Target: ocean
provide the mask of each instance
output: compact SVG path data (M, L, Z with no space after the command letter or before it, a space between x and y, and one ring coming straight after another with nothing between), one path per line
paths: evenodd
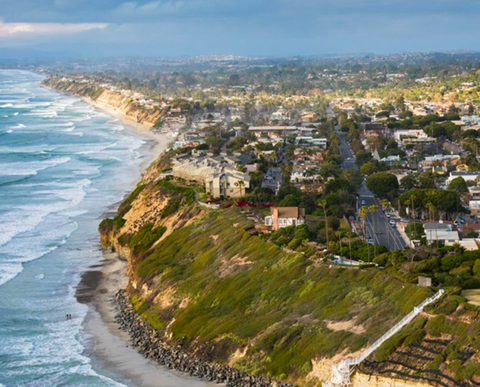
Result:
M0 70L0 386L124 386L94 368L87 352L89 338L82 328L88 307L76 301L75 289L84 271L102 260L97 228L103 213L133 188L134 183L140 176L140 165L144 160L148 143L126 130L119 122L76 98L59 94L39 86L43 76L28 72L13 70ZM72 320L66 320L66 314L72 314Z

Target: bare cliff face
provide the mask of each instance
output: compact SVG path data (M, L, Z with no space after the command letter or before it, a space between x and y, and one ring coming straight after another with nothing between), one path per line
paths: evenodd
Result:
M151 109L140 106L138 102L134 99L116 92L104 89L99 86L87 83L82 83L65 78L55 77L49 77L43 82L46 86L65 93L82 97L86 99L91 103L112 113L119 114L124 118L129 120L146 126L153 127L163 116L163 112L159 109Z

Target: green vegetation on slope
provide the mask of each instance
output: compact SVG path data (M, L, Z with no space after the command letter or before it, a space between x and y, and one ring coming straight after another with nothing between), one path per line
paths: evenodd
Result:
M291 381L304 377L312 368L312 359L332 356L346 349L351 352L357 351L385 332L387 328L431 294L430 290L402 283L376 270L351 270L330 268L326 265L316 265L301 254L289 254L279 247L249 233L252 223L237 209L209 212L203 219L170 235L134 263L137 282L148 284L151 292L146 300L132 289L132 300L137 310L154 326L162 331L168 326L176 342L197 351L209 360L226 361L234 351L248 347L246 356L237 360L235 366L252 373L260 373ZM329 321L350 321L352 326L362 326L365 331L333 330L327 327ZM167 293L169 302L153 302Z

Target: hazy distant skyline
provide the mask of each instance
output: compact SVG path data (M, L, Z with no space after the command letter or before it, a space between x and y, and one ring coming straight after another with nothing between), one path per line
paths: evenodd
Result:
M163 56L228 54L237 55L263 55L270 56L339 54L365 52L376 53L464 50L480 51L480 33L476 27L480 9L480 2L476 0L457 1L451 0L328 0L140 0L136 1L106 0L0 0L0 48L65 53L85 56L128 55Z

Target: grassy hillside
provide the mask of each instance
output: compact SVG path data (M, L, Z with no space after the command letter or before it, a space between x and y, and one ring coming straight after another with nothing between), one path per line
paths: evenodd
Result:
M312 359L331 358L341 352L355 352L376 339L394 323L433 292L413 285L402 283L375 269L365 270L331 268L324 264L315 264L301 254L288 253L256 235L251 235L252 222L238 209L212 211L193 224L177 230L133 262L135 280L131 289L132 300L138 312L173 341L182 345L210 360L229 362L238 368L254 374L264 374L280 379L304 384L306 376L312 369Z

